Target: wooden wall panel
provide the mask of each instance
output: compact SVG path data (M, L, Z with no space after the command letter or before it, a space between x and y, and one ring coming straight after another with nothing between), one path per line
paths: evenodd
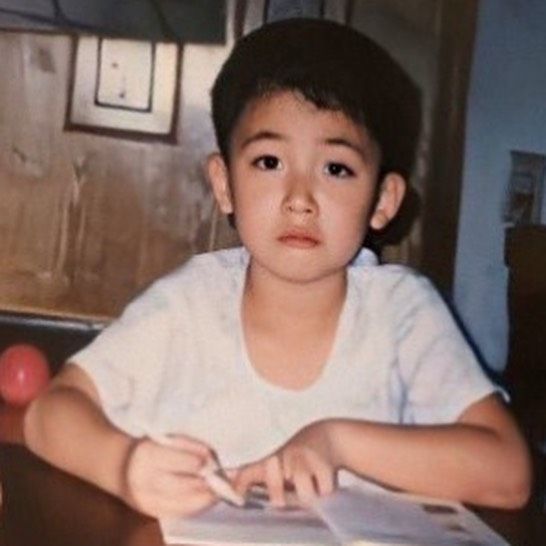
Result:
M207 109L208 86L226 52L223 47L186 48L182 68L199 71L198 78L183 72L183 80L178 145L138 142L95 135L64 131L71 48L71 40L67 36L1 32L0 51L3 75L0 82L0 310L33 312L83 318L106 319L116 316L129 299L153 279L181 263L191 255L209 249L213 204L201 167L204 157L214 146ZM223 247L236 243L236 236L224 221L219 221L217 239ZM208 71L197 61L208 60Z

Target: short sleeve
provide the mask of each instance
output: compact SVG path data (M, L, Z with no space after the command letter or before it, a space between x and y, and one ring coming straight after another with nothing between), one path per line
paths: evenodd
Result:
M492 383L485 373L446 305L428 280L412 273L399 285L397 298L398 362L399 372L403 385L404 398L402 406L402 418L405 423L426 424L455 422L459 417L471 404L500 389Z
M147 421L153 409L163 371L170 342L171 330L171 315L167 301L157 289L152 287L128 306L121 316L110 325L89 345L71 357L69 361L79 366L90 376L98 391L103 409L110 420L119 428L132 435L141 435L145 432Z

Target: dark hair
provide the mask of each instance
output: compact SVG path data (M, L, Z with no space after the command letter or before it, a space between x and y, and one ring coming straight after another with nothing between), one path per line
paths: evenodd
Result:
M291 19L275 22L261 27L238 41L217 77L212 90L212 114L218 146L225 159L229 160L230 139L235 126L246 105L252 100L277 91L290 90L300 93L319 108L338 110L366 128L381 150L381 173L394 171L408 177L412 169L420 125L420 91L389 54L374 42L352 28L325 20L311 19Z

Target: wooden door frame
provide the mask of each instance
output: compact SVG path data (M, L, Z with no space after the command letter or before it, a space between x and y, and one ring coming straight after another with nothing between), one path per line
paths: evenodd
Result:
M467 102L478 10L478 0L466 0L462 1L444 0L442 8L438 76L439 87L434 116L430 169L423 197L422 218L422 248L420 270L430 277L444 295L450 297L453 288L462 183Z

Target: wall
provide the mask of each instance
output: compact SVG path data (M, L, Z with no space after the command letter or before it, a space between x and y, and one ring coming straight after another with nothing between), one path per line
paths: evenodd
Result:
M467 135L454 293L455 304L467 329L479 348L486 363L496 370L504 369L507 351L507 270L504 264L503 252L505 227L502 221L502 208L510 166L510 150L515 149L546 154L546 3L542 0L481 0L473 70L468 102Z
M180 96L176 144L130 140L64 130L69 91L72 39L65 35L0 31L0 52L2 75L0 84L0 310L87 319L102 321L117 315L131 297L151 281L196 253L233 244L237 237L224 220L216 221L212 198L202 171L203 158L215 147L209 116L209 88L232 44L235 24L235 1L229 1L227 19L228 43L224 46L186 45L182 51ZM436 5L432 0L416 0L421 10L411 10L403 3L389 2L388 9L374 1L359 3L352 24L376 22L377 34L404 36L405 53L401 54L427 92L426 125L430 126L435 77L434 62L437 48ZM394 259L406 261L419 251L418 231L408 251L394 252ZM424 141L417 185L426 174L428 134Z
M69 91L72 42L67 35L0 31L0 260L0 312L19 312L78 319L102 321L117 315L128 301L149 282L184 261L194 253L232 245L238 238L223 219L218 219L202 169L204 156L215 146L208 112L210 85L232 44L235 28L248 27L249 15L260 2L246 3L247 12L235 11L235 0L228 1L227 32L228 42L225 46L187 45L182 50L180 102L176 144L132 140L64 130ZM413 184L422 194L429 193L430 164L433 148L441 46L446 31L442 23L449 0L364 0L351 4L349 23L383 44L407 68L424 92L423 132ZM422 239L421 223L416 221L409 237L388 250L385 259L420 266Z
M101 320L115 316L132 296L152 280L192 255L213 246L226 246L234 240L234 233L224 221L216 225L212 200L202 169L203 158L215 147L208 111L209 88L230 46L188 45L182 50L180 104L176 144L134 141L63 130L67 105L72 46L71 38L65 35L12 32L0 32L0 56L1 62L0 97L0 308L4 311L17 311Z

